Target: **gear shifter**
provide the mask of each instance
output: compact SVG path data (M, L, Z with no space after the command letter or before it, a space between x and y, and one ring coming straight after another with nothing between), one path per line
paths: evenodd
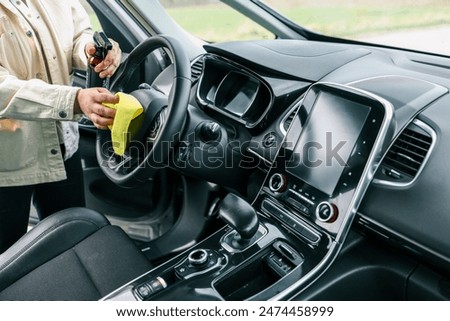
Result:
M219 204L219 215L229 226L233 228L236 232L232 239L228 242L231 247L235 249L242 249L251 243L254 239L259 227L259 221L255 209L246 201L234 194L229 193Z

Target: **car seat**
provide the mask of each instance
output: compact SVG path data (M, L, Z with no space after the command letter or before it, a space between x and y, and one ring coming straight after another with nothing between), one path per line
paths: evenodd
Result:
M78 301L97 300L119 287L150 270L152 265L121 228L110 224L106 217L99 213L86 208L71 208L51 215L39 223L0 256L0 300L74 300Z

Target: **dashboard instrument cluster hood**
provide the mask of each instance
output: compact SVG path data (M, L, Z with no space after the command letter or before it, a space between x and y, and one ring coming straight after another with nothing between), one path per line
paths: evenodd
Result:
M269 41L261 40L263 41L239 42L228 42L211 45L205 45L204 47L207 52L221 55L242 63L253 65L264 70L270 66L276 66L276 70L270 70L270 71L296 78L311 81L317 81L343 65L370 54L370 50L363 48L350 48L341 44L335 44L297 40L285 40Z

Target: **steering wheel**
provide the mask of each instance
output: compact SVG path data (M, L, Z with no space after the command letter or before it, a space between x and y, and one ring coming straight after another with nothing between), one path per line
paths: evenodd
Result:
M148 38L135 47L116 72L114 79L110 85L110 92L123 92L132 75L148 55L156 49L166 48L172 58L173 66L173 82L168 96L150 85L146 84L140 85L138 89L129 93L143 105L144 111L133 123L137 123L139 128L136 132L123 156L116 155L112 147L111 134L109 130L97 130L96 154L100 167L106 176L117 185L124 187L133 187L153 177L158 170L167 166L168 157L179 139L179 134L182 130L185 120L187 107L189 103L191 84L190 62L181 44L175 38L165 35L161 35Z

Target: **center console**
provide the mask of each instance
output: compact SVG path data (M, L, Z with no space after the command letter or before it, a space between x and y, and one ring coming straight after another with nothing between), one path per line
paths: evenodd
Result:
M347 220L351 211L356 209L367 185L373 174L377 162L370 164L370 159L374 152L379 153L382 146L376 141L383 132L383 124L389 104L381 100L379 104L374 104L373 97L363 95L355 90L327 85L315 85L310 89L303 102L288 134L284 145L270 171L258 199L257 206L264 213L289 226L289 229L311 244L318 244L320 235L312 230L318 229L327 232L334 239L345 232ZM303 220L316 227L313 229L306 227L302 230ZM297 222L301 227L294 226Z
M381 98L354 88L328 83L320 83L312 86L304 96L278 153L255 200L250 204L235 195L230 194L219 204L219 214L226 222L227 226L184 253L159 266L107 296L103 300L286 300L304 289L325 271L337 255L344 240L363 195L391 138L393 111L391 104Z

